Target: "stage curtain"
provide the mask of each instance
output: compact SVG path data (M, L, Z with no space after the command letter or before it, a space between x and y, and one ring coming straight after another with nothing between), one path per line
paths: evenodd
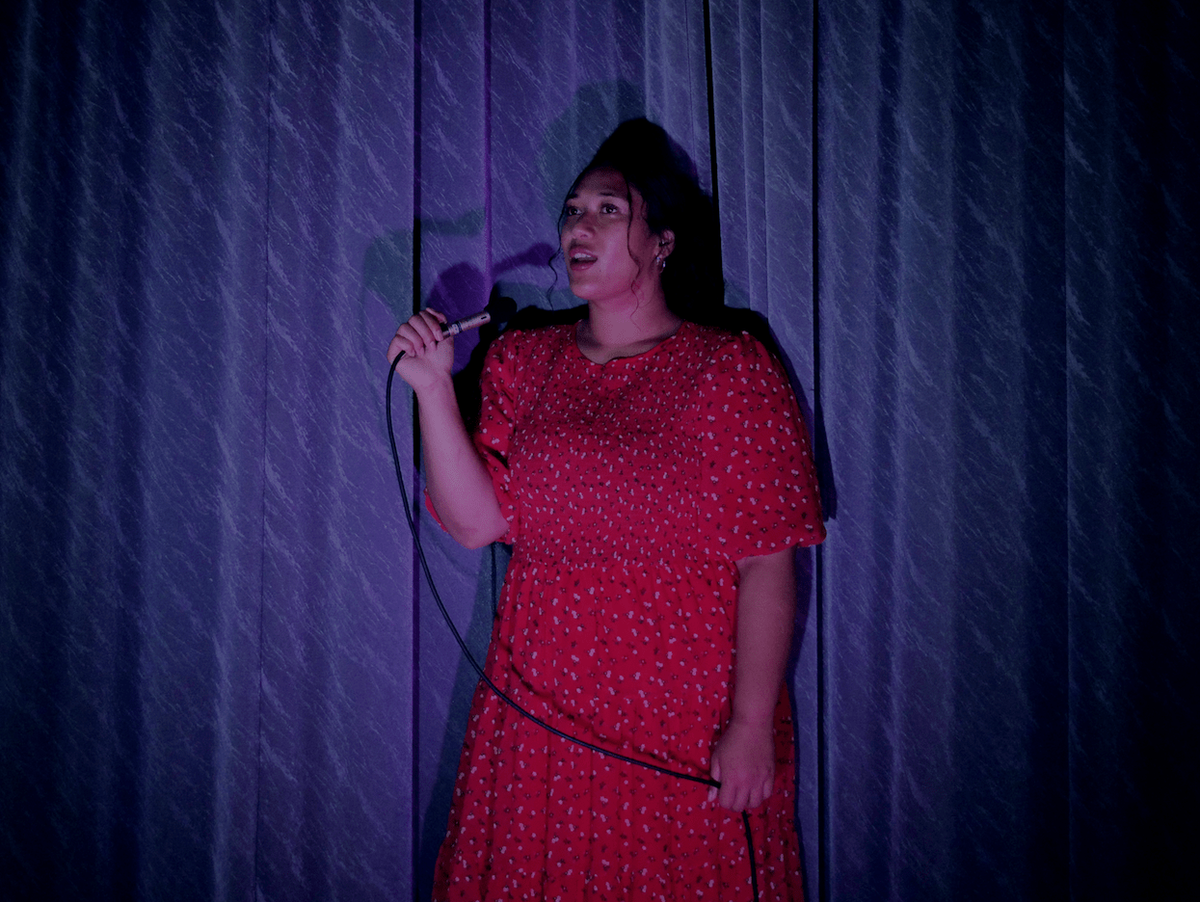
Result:
M1197 14L1181 2L840 2L279 0L19 2L0 15L0 897L20 899L426 899L474 681L418 569L387 447L384 350L398 322L425 304L464 316L497 294L556 311L572 306L554 232L563 193L597 144L621 119L644 114L670 130L718 201L728 303L764 314L814 433L830 530L826 546L801 553L793 682L800 756L798 813L809 899L1184 899L1196 894L1198 561L1197 145L1188 123L1199 120ZM447 606L478 655L485 647L506 549L460 550L418 509L416 525ZM420 500L413 404L401 385L393 403L404 485ZM457 365L469 369L478 336L458 342Z

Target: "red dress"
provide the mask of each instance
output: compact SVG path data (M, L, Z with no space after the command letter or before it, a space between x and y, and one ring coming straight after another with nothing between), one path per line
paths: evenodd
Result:
M643 355L597 364L581 355L571 325L506 333L490 348L482 381L483 411L475 442L490 469L514 545L485 668L491 680L524 707L561 730L605 748L691 774L707 776L711 750L729 717L734 656L738 559L824 538L809 440L793 394L778 365L755 339L684 323L674 335ZM742 817L707 801L708 787L599 755L553 735L517 714L481 683L474 697L445 841L439 856L433 896L440 900L749 900L752 892ZM777 790L751 817L761 900L801 899L800 858L794 823L794 757L790 711L783 691L776 713Z

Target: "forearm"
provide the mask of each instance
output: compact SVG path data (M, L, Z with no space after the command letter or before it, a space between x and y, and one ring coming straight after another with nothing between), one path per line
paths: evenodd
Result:
M789 548L777 553L738 561L739 574L736 656L732 705L732 721L756 725L771 724L785 674L794 626L796 582L793 550Z
M790 548L778 553L738 560L739 580L736 649L731 720L714 747L710 775L721 784L719 791L711 790L709 798L734 811L755 808L773 792L775 769L774 715L786 667L793 627L795 600L794 554Z
M481 547L500 538L507 530L507 522L501 510L488 472L467 432L458 408L451 380L447 377L422 387L417 396L427 490L433 506L446 529L457 541L468 547Z

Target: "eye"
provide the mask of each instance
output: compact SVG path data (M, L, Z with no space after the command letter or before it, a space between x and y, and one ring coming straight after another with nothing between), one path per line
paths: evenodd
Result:
M570 204L564 205L563 216L569 218L580 215L581 211L578 207Z
M601 207L601 212L609 214L619 213L620 210L618 206L612 203L604 203Z

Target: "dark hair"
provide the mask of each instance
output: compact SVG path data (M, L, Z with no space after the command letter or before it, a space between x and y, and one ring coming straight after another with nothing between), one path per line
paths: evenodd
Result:
M652 233L659 234L668 229L674 233L674 247L662 272L662 284L668 308L683 319L704 324L715 324L723 309L724 287L720 261L718 224L712 200L699 184L694 165L662 127L642 117L622 122L603 143L577 178L568 195L573 193L584 176L598 169L608 168L620 173L630 187L636 189L645 201L648 225Z

